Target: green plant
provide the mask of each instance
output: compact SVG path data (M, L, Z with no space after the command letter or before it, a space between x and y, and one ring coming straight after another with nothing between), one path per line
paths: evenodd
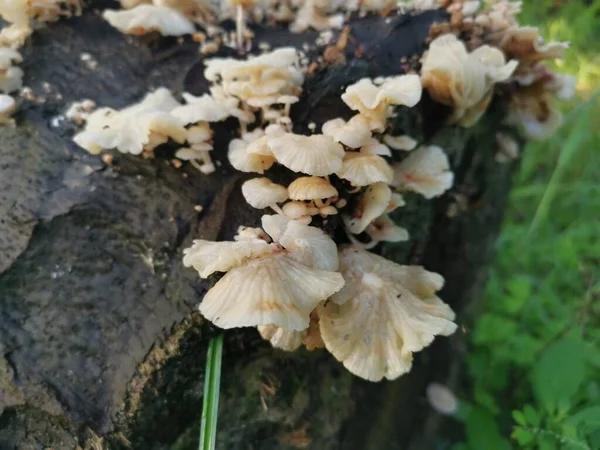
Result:
M219 401L223 339L223 334L210 340L208 347L205 377L204 387L203 406L199 446L199 450L214 450L216 442L216 436Z

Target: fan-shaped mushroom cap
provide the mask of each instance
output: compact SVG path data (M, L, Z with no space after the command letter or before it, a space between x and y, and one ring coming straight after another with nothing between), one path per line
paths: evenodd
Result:
M294 200L313 200L330 198L338 195L338 191L327 179L319 177L312 176L310 177L302 177L295 179L288 187L289 197Z
M342 99L351 109L356 110L365 118L369 121L371 130L383 130L385 127L385 122L389 115L388 107L391 105L405 105L411 107L417 104L421 97L422 92L421 81L417 75L401 75L384 79L382 84L378 86L374 84L372 80L367 78L362 79L347 88L344 94L342 94Z
M267 144L268 139L286 132L277 125L269 125L264 132L261 128L257 128L251 132L242 134L242 139L234 139L230 142L229 147L228 158L233 167L244 172L254 172L262 174L267 170L275 163L275 159Z
M192 22L179 12L170 8L145 4L141 4L130 9L122 10L105 10L102 15L112 26L127 34L141 35L152 31L156 31L166 36L177 36L195 33L195 28Z
M278 162L284 166L295 172L299 172L317 176L322 176L329 175L339 170L342 166L342 159L344 156L344 151L342 146L334 141L331 137L323 135L318 135L304 136L291 133L286 134L269 140L267 144Z
M274 325L264 325L262 326L258 326L257 328L262 338L269 341L273 347L288 351L293 351L300 347L302 344L307 332L306 330L300 331L289 331Z
M23 60L22 55L17 51L10 48L4 47L0 47L0 70L6 70L10 68L14 63L21 63Z
M191 144L195 144L202 143L211 139L213 134L211 128L207 122L203 122L195 126L189 127L186 132L186 141Z
M350 232L354 234L362 233L372 221L383 214L387 209L392 197L392 192L386 183L380 182L369 186L361 196L359 200L357 208L353 213L351 217L343 217L346 223Z
M387 134L383 136L383 142L391 148L395 150L399 150L408 151L412 150L417 146L417 141L411 137L407 135L397 136L392 136Z
M388 184L392 182L394 174L392 169L385 159L380 156L361 152L347 152L344 157L341 169L336 172L336 175L351 182L354 186L366 186L374 183L381 182Z
M299 201L291 201L282 206L282 210L286 217L293 219L298 219L305 216L309 215L309 209L307 205L303 202Z
M337 254L337 247L333 240L319 228L306 226L294 220L290 220L287 224L285 229L278 242L290 252L290 256L308 266L327 271L336 271L339 264Z
M409 234L407 230L395 224L387 214L383 214L371 222L367 227L365 231L374 241L395 242L401 242L409 240Z
M116 148L123 153L141 154L144 149L151 149L162 143L166 142L169 137L179 143L183 143L188 135L181 121L170 114L171 110L179 104L166 88L160 88L154 92L150 93L140 102L119 111L109 108L100 108L91 113L87 119L85 129L73 138L76 143L91 153L96 154L105 149Z
M288 196L288 190L283 186L272 182L267 178L263 177L261 178L254 178L243 183L242 188L243 195L247 202L253 207L258 209L262 209L287 200Z
M353 117L347 122L340 118L333 119L326 122L322 125L322 133L332 137L334 141L339 142L351 148L357 149L368 143L371 137L371 132L368 119L359 114Z
M256 239L252 240L245 240L237 242L216 242L201 240L194 240L192 247L184 249L183 265L187 267L192 267L197 270L202 278L206 278L215 272L226 272L235 267L240 265L249 259L259 257L267 254L271 252L272 248L270 244L262 240Z
M344 247L340 253L340 269L346 281L345 287L332 297L331 301L319 311L321 333L327 349L354 374L371 381L377 381L383 378L393 379L411 370L412 352L419 351L430 344L436 335L449 335L455 331L454 314L450 308L432 293L439 285L439 276L428 272L419 267L401 266L378 256L353 247Z
M491 96L490 91L494 83L505 81L510 77L518 65L517 61L506 62L504 56L500 50L485 45L468 54L464 43L452 34L446 34L435 39L424 56L421 76L423 84L433 99L441 103L455 108L451 121L457 122L473 108L477 109L477 114L470 113L469 125L475 122L487 107Z
M394 167L394 177L393 186L414 191L421 194L426 198L432 198L440 195L451 187L453 183L454 176L450 169L449 161L444 151L440 148L436 146L426 146L418 149L410 153L408 157Z
M311 268L284 254L273 254L268 257L252 259L241 265L230 270L205 296L199 308L201 313L219 327L226 328L274 324L290 331L299 331L308 328L310 313L320 301L325 299L341 288L343 280L339 273Z
M186 105L177 106L171 111L172 115L180 119L186 125L202 121L213 122L217 122L225 119L231 115L230 110L218 102L209 94L205 94L200 97L195 97L184 92L184 97L187 102Z

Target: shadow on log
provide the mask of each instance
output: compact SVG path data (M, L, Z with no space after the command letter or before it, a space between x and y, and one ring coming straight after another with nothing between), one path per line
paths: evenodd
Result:
M52 24L36 32L24 50L25 83L37 94L38 102L25 102L17 116L18 127L0 129L0 449L77 448L99 435L112 448L189 450L197 447L202 400L205 352L209 338L218 332L192 312L210 285L181 264L182 250L195 238L230 238L240 224L257 225L260 214L246 206L239 189L240 175L226 168L226 148L233 131L229 121L217 128L214 153L223 166L213 175L203 175L187 165L178 170L169 163L174 148L162 148L151 161L114 153L112 166L82 151L70 140L76 129L58 116L74 101L89 97L102 106L123 107L142 97L149 89L161 86L198 93L207 90L196 45L168 40L134 40L120 34L89 10L81 17ZM372 384L353 377L325 351L286 353L272 349L253 329L226 332L218 439L219 449L362 449L431 448L445 439L438 431L441 419L432 413L423 395L429 381L452 382L465 349L465 338L461 332L417 354L412 372L396 381ZM509 188L510 166L494 163L495 139L501 114L495 106L474 130L442 126L445 112L426 100L413 110L400 111L394 128L446 149L457 176L454 190L432 203L407 194L408 205L394 215L413 237L409 242L377 249L387 257L401 263L418 263L445 276L447 283L440 296L457 311L459 326L470 328L465 308L481 294ZM350 114L339 98L344 87L362 77L401 73L400 58L423 54L430 24L446 19L444 11L431 11L420 15L388 18L370 17L353 21L345 64L323 69L307 80L302 101L293 113L299 132L308 124ZM256 42L266 41L278 46L314 42L317 33L294 35L285 30L256 30ZM85 51L99 63L91 70L80 58Z

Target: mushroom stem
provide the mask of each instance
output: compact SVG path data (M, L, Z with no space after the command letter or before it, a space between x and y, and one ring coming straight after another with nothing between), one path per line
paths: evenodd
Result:
M288 117L289 117L291 109L291 103L285 103L284 110L284 115Z
M320 209L326 206L328 206L328 203L325 203L321 200L323 199L315 199L314 202L316 207Z
M242 6L238 4L236 14L236 27L237 47L240 52L244 50L244 37L245 23L244 10Z

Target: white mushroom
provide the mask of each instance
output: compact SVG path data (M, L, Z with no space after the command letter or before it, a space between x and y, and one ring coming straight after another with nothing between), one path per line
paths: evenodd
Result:
M169 90L165 88L160 88L144 97L142 101L119 111L109 108L99 108L88 116L85 129L74 136L73 140L80 146L93 154L98 154L104 149L116 148L123 153L140 154L145 150L150 150L171 138L179 143L184 143L187 133L182 122L170 114L171 110L180 104L172 96Z
M451 335L457 328L453 322L454 314L448 305L442 302L434 293L443 286L443 278L418 266L402 266L375 255L351 246L346 246L340 250L340 269L347 284L319 311L321 334L327 349L350 371L356 375L371 381L378 381L383 378L394 379L410 370L413 352L420 351L431 343L436 335Z
M329 199L338 196L338 191L326 178L314 177L300 177L293 181L288 187L288 191L291 199L295 200L310 201L314 201L317 207L326 207L322 200L325 199Z
M344 156L341 169L336 172L336 176L349 181L355 186L366 186L374 183L381 182L388 184L392 182L394 175L391 166L380 156L360 151L362 152L347 152Z
M357 111L368 120L371 130L383 131L385 127L386 121L391 115L390 106L395 105L404 105L409 107L413 107L419 102L422 92L421 81L417 75L401 75L384 79L380 85L375 85L371 79L365 78L348 87L342 96L342 100L352 109Z
M395 224L388 214L383 214L370 223L365 230L372 240L372 244L376 242L403 242L409 240L409 234L407 230Z
M170 8L146 4L141 4L130 9L122 10L105 10L102 15L112 26L127 34L139 35L143 35L153 31L156 31L166 36L179 36L187 34L191 34L195 32L195 27L191 21L178 11Z
M440 148L436 146L424 146L412 152L400 163L394 165L394 179L392 185L399 188L410 190L421 194L426 198L432 198L440 195L450 188L453 184L454 176L450 169L449 161L444 151Z
M383 142L391 148L395 150L412 151L417 145L417 141L408 135L394 136L388 135L386 133L383 137Z
M371 132L368 119L359 114L353 117L347 122L340 118L330 120L324 123L322 127L322 134L330 136L337 142L339 142L351 148L357 149L368 143L371 138Z
M278 163L279 163L293 171L318 176L324 176L329 175L341 169L344 155L344 151L342 146L334 141L331 137L323 135L318 135L304 136L291 133L287 133L281 136L268 140L268 146Z
M336 272L338 263L336 244L320 230L282 217L263 216L263 227L275 242L268 244L262 241L214 242L196 240L191 248L184 250L184 266L193 267L205 278L215 271L228 272L206 294L199 308L201 313L219 327L226 328L249 326L274 325L289 331L302 331L309 327L310 314L318 303L326 299L339 290L344 284L342 276Z
M13 97L5 94L0 94L0 125L14 126L14 119L10 118L16 109L16 103Z
M210 94L204 94L200 98L184 92L183 96L187 103L186 105L181 105L174 108L171 112L172 115L180 119L186 125L202 121L213 122L217 122L225 119L231 115L230 109L226 107L213 98Z
M392 192L386 183L379 182L367 187L364 193L360 196L357 207L353 212L351 216L344 216L344 220L349 231L354 234L359 234L363 232L372 221L383 214L387 209L392 198Z
M283 202L288 199L288 190L283 186L272 182L267 178L264 177L260 178L254 178L243 183L242 188L242 192L245 199L251 206L257 209L262 209L270 207L277 213L283 214L283 212L277 204Z

